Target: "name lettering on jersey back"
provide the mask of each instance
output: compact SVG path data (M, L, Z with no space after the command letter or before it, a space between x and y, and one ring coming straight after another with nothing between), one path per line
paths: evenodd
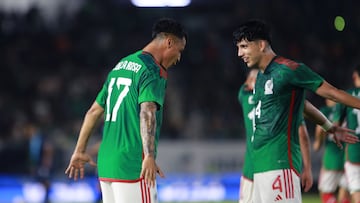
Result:
M273 94L273 78L270 78L272 79L266 81L264 89L265 89L265 90L264 94L266 95Z
M113 70L120 70L120 69L132 71L137 73L141 68L142 66L140 64L130 61L125 61L127 60L119 62Z

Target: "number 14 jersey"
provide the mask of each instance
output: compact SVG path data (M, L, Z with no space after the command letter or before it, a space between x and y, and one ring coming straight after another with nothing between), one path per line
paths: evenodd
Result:
M299 142L298 129L301 122L304 107L305 93L305 89L315 91L323 83L323 78L318 75L305 65L282 57L276 56L267 67L263 73L259 71L255 86L255 93L254 97L255 103L255 126L253 146L254 173L287 168L293 169L300 175L302 162Z

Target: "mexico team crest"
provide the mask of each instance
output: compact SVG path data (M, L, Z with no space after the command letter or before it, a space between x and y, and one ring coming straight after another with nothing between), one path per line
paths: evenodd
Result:
M273 94L273 78L270 78L272 79L266 81L264 89L265 89L265 90L264 94L266 95Z

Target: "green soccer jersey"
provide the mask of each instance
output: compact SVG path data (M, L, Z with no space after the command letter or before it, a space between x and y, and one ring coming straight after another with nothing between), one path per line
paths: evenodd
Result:
M140 103L145 102L155 102L159 106L156 115L155 155L162 121L162 115L166 84L166 71L156 63L153 57L147 52L139 51L122 59L108 75L106 81L103 86L96 99L97 103L104 108L104 119L103 136L98 155L98 172L100 180L117 181L125 180L126 181L139 179L141 170L143 156L142 141L140 133Z
M339 121L343 113L346 117L347 127L355 131L356 136L360 137L360 110L345 106L346 105L340 104L338 102L337 107L336 113L334 117L334 121ZM355 163L359 164L360 162L360 142L353 144L347 144L345 148L345 154L346 160ZM355 88L347 91L350 94L356 97L360 98L360 88Z
M329 136L326 136L325 142L325 146L322 162L323 167L327 170L334 170L338 171L344 169L344 150L340 149L330 138L329 140ZM327 106L323 106L325 107L320 108L320 110L328 119L333 121L335 116L336 106L331 107Z
M253 146L253 153L254 173L263 172L273 170L290 168L299 173L301 172L301 153L299 143L298 129L301 122L303 112L305 95L305 89L315 91L322 83L324 79L314 72L304 64L298 63L282 57L275 57L267 67L263 73L259 72L257 76L254 99L255 101L255 128Z
M238 100L240 103L242 108L244 123L245 123L246 139L246 147L244 164L242 170L242 175L248 179L253 180L253 163L251 159L251 140L253 135L254 119L254 105L253 94L253 90L249 90L245 84L241 86L241 87L238 94Z

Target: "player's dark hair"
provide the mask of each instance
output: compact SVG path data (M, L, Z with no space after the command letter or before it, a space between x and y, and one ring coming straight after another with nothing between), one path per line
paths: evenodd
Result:
M159 33L167 33L172 34L181 39L182 39L184 36L187 41L187 33L186 33L184 28L183 25L173 19L169 18L161 18L153 25L152 32L152 36L153 40Z
M271 36L270 27L263 21L256 19L252 19L240 25L233 33L233 39L235 44L236 44L242 40L252 41L259 40L264 40L268 41L269 44L271 44Z

